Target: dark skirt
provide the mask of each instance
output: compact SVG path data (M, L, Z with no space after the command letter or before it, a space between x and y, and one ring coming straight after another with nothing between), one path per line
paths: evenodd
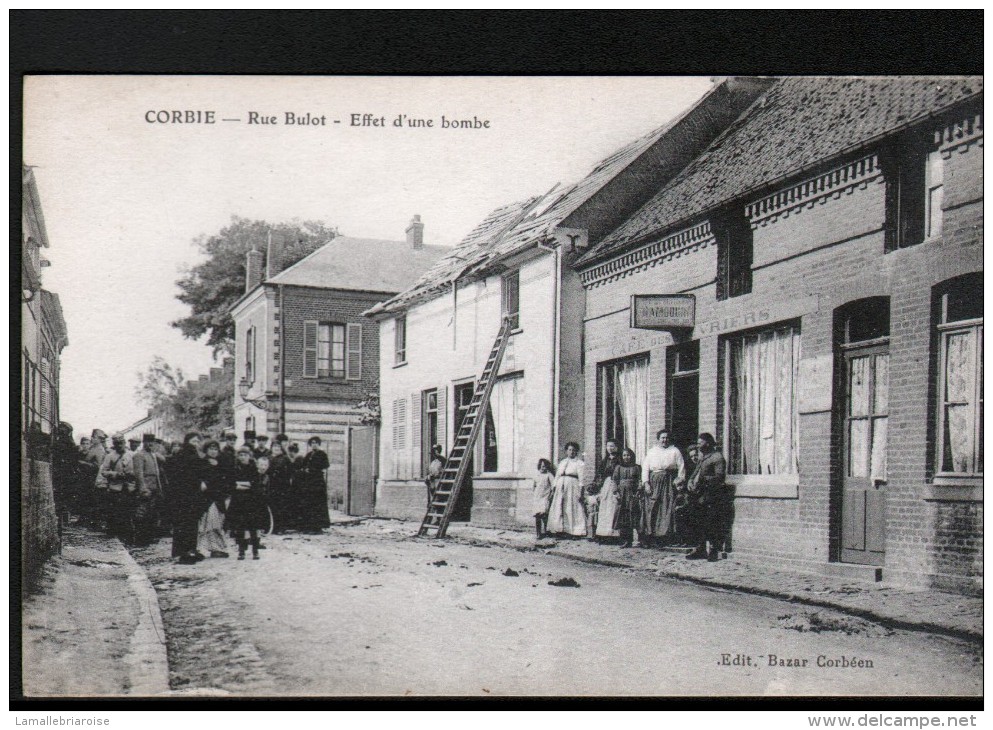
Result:
M244 491L235 491L232 495L225 517L225 529L236 532L248 530L267 530L270 525L270 515L265 497L261 490L252 489Z
M620 531L631 530L638 525L640 510L638 495L639 484L636 479L622 477L617 484L619 493L618 502L613 521L612 529Z
M674 533L675 489L675 473L669 469L664 471L655 471L650 474L647 489L640 497L640 513L637 525L639 537L647 536L663 538L672 537Z

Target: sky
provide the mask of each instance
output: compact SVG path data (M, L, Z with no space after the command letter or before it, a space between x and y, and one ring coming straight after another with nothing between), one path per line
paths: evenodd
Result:
M712 87L707 77L351 77L35 76L25 79L24 163L34 167L51 247L42 254L52 263L43 273L44 287L60 295L70 343L62 354L60 417L73 425L77 436L99 427L110 433L127 427L146 413L134 394L139 374L158 355L193 379L216 364L206 344L185 339L169 323L189 313L175 297L181 271L202 260L193 240L219 231L235 216L269 221L320 220L349 236L403 240L411 216L421 214L426 244L454 245L495 207L576 181L617 148L677 117ZM483 129L441 128L442 118L488 121ZM433 121L434 127L395 127L397 116ZM287 114L318 120L324 124L286 124ZM193 123L174 123L177 110L182 120L190 110ZM209 112L213 112L214 124L196 123Z

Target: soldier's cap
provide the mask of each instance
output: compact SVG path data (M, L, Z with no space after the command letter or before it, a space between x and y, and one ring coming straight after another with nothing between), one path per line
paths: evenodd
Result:
M116 445L117 444L124 444L125 440L123 436L121 435L115 435L113 436L112 437L112 443Z
M252 440L256 439L256 432L253 430L246 430L243 434L244 440Z
M141 441L142 440L136 437L131 437L127 439L128 443L140 443Z
M156 436L151 433L145 433L142 437L142 443L156 443Z

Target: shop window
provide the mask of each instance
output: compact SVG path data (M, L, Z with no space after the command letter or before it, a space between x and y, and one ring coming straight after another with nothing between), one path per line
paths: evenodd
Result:
M395 364L398 365L406 363L406 316L396 317L394 328L395 356Z
M718 248L718 267L716 283L717 299L722 300L750 293L752 289L753 237L751 225L743 211L737 210L732 213L725 214L717 217L711 222Z
M524 448L524 380L521 372L495 381L490 397L486 416L484 434L484 472L517 473L524 471L522 456Z
M615 440L622 448L627 447L634 451L639 462L644 457L648 447L648 411L649 357L644 356L600 365L598 376L598 453L603 453L607 440Z
M938 339L939 347L937 421L938 475L983 475L983 420L984 414L983 391L983 301L982 274L976 274L959 278L942 286L938 291L939 303Z
M725 391L727 395L727 420L728 470L730 474L753 475L792 475L798 473L798 431L797 386L800 355L800 329L796 323L727 338L724 345L727 356Z
M511 331L519 329L519 270L502 276L502 312L504 316L511 319Z
M925 239L940 236L942 224L943 180L943 162L939 152L931 148L924 136L917 134L902 137L895 143L881 152L880 159L886 183L886 250L890 251L919 244Z

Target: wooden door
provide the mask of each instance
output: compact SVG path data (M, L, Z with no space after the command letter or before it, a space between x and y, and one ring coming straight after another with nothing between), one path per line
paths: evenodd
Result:
M888 347L884 346L849 349L845 354L845 401L842 439L843 459L842 530L841 561L874 565L883 565L885 546L885 530L889 364Z
M346 509L349 515L373 515L374 511L378 456L377 452L378 440L378 429L374 426L349 428L347 451L348 464L347 477Z

